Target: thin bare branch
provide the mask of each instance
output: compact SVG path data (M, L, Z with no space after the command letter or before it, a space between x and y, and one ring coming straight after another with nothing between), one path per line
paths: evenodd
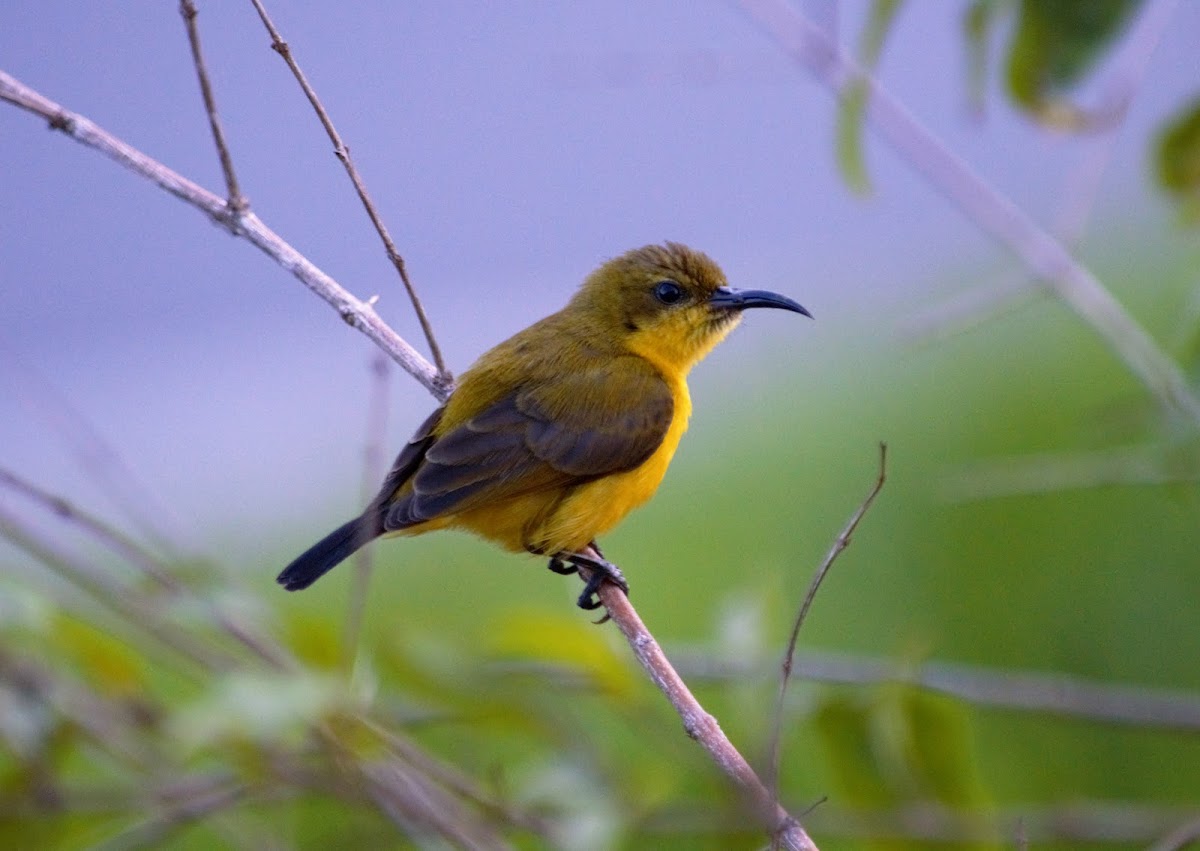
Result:
M1188 456L1172 452L1170 447L1148 445L1089 451L1056 453L1036 453L990 460L982 460L963 465L945 476L941 484L942 497L953 502L968 502L1011 496L1038 494L1111 486L1158 486L1177 483L1193 483L1200 479L1200 470Z
M132 827L94 846L99 851L123 851L127 849L160 848L168 838L191 823L212 816L221 811L240 804L247 796L247 788L240 782L226 780L219 783L211 783L172 797L158 796L159 800L148 807L152 813Z
M813 576L793 624L781 666L781 675L773 717L770 744L768 787L774 799L779 800L779 781L784 703L792 671L799 633L823 580L840 554L848 547L858 526L885 484L887 471L887 443L880 442L879 447L879 467L877 477L871 489L835 540Z
M201 48L198 28L196 20L198 12L193 0L181 0L180 11L185 23L193 60L201 89L202 95L227 189L227 208L235 217L249 206L240 190L222 127L218 116L215 99Z
M364 459L362 504L368 504L375 495L386 471L385 443L387 436L389 389L389 373L386 356L379 351L371 360L372 379L368 411ZM357 550L354 559L354 580L349 596L343 639L343 666L348 676L352 674L359 647L368 591L373 569L376 547L369 541Z
M402 762L393 759L386 762L368 763L362 767L362 774L367 786L366 793L391 820L404 830L409 831L418 826L450 840L458 847L475 851L503 851L512 847L502 836L454 797L417 772L408 770Z
M65 521L77 526L136 568L165 591L174 592L179 589L178 580L164 569L157 556L127 535L96 517L82 511L66 499L43 489L6 468L0 467L0 486L8 488L39 504Z
M1200 817L1196 817L1184 823L1153 844L1147 851L1181 851L1195 843L1200 842Z
M406 762L431 780L457 795L475 804L486 812L493 813L504 821L535 833L548 841L551 837L551 827L546 821L533 814L515 807L486 792L476 781L453 766L442 761L400 734L384 728L372 720L364 717L358 720L385 744L396 757Z
M171 574L155 555L121 532L98 518L79 509L66 499L53 494L29 482L6 469L0 467L0 486L7 487L42 505L67 522L75 525L122 558L172 596L189 595L201 603L212 621L225 632L263 660L278 668L288 667L293 663L284 650L256 627L243 621L212 600L202 599Z
M251 0L272 40L272 47L285 61L311 104L334 146L334 153L344 166L365 209L383 243L389 259L396 269L411 301L441 379L446 384L452 383L453 379L446 366L431 325L420 299L409 277L404 259L398 251L351 158L349 148L345 145L323 105L296 61L289 46L271 20L261 0Z
M1086 322L1167 410L1179 412L1200 426L1200 403L1179 365L1171 359L1089 270L1055 238L963 161L805 16L783 0L742 0L742 5L778 44L837 97L857 81L868 93L867 118L894 150L974 223L1019 257L1036 279Z
M1141 728L1200 733L1200 693L1098 681L1061 674L1049 674L1035 671L1005 670L932 660L913 664L885 658L821 651L797 652L794 668L795 675L808 681L872 687L897 683L933 690L976 706L1046 713L1072 718ZM776 667L675 650L678 668L692 679L715 681L765 679L774 675Z
M53 572L118 614L128 623L133 625L190 661L206 670L226 670L232 667L232 660L226 654L198 641L192 633L173 622L156 602L130 587L115 580L103 570L62 553L4 508L0 506L0 535L27 553Z
M1110 845L1125 849L1134 844L1153 842L1175 826L1196 819L1199 809L1194 805L1165 805L1141 802L1105 800L1053 805L1029 804L965 811L932 801L913 801L895 807L869 808L851 807L830 803L816 809L808 816L813 828L825 835L860 841L871 847L897 841L912 847L936 848L961 845L997 847L1001 838L1013 836L1021 823L1027 840L1037 848L1045 844L1079 843L1081 847L1095 848ZM652 815L638 826L646 834L679 838L690 833L710 838L716 832L734 830L739 826L723 812L712 809L676 811Z
M447 398L453 385L407 342L393 331L378 315L371 304L356 298L265 225L252 211L236 214L222 199L110 134L81 115L69 111L21 83L10 75L0 70L0 99L47 119L51 127L102 153L203 212L235 236L243 237L269 256L335 309L347 323L367 336L442 402Z
M745 795L757 818L781 847L794 851L812 851L817 848L799 822L783 809L746 760L725 735L716 719L703 708L680 677L623 592L613 584L605 582L598 593L608 615L621 631L640 664L681 717L686 733L703 747L717 765ZM580 577L585 581L591 576L586 568L579 568Z

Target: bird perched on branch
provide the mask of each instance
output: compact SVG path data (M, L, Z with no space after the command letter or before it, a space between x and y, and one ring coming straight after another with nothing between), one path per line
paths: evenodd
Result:
M800 304L774 292L731 289L718 265L701 252L671 242L639 248L603 264L587 278L567 306L493 348L464 373L447 402L428 417L400 453L377 495L361 515L336 529L292 562L276 579L288 590L304 589L369 541L384 535L413 535L444 528L467 529L509 550L549 556L551 570L569 575L582 567L591 575L577 603L587 610L601 605L595 595L604 580L629 590L621 572L601 555L595 540L655 493L686 428L692 405L685 379L689 370L738 324L746 308L780 308L812 317Z

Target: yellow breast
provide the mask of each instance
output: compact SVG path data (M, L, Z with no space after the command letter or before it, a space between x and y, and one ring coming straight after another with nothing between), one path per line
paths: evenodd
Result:
M644 463L635 469L601 478L576 488L548 517L538 535L547 542L547 552L563 551L578 552L590 542L615 526L631 511L652 497L660 485L687 426L691 411L691 401L686 383L680 378L672 382L671 388L674 404L673 418L659 447Z

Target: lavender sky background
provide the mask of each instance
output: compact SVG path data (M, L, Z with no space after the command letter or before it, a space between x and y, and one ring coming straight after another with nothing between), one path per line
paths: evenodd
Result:
M1016 265L877 140L868 139L868 161L877 191L867 200L849 194L836 171L832 147L834 102L736 7L735 3L270 3L277 23L338 124L402 252L456 373L492 344L558 307L596 263L637 245L671 238L704 249L722 264L734 285L781 290L813 310L816 323L756 314L695 376L694 440L708 418L748 416L720 405L721 386L745 370L798 398L869 365L844 358L847 342L888 334L913 308L970 285L972 269L1018 274ZM110 441L185 541L222 541L234 557L258 552L262 541L338 523L357 506L372 346L282 270L181 203L8 105L0 108L0 463L109 516L121 517L110 496L81 472L80 453L95 453L79 422L87 422ZM200 1L202 39L243 190L263 220L353 292L381 295L380 312L415 345L421 342L398 282L309 108L248 3ZM216 192L222 186L176 2L6 2L0 8L0 68ZM881 63L882 82L961 155L1041 222L1051 222L1062 200L1064 177L1093 143L1032 128L994 92L982 122L967 112L959 2L907 4ZM1195 92L1200 4L1183 3L1155 55L1101 187L1092 233L1128 226L1169 233L1172 211L1149 185L1145 146L1149 131ZM394 374L389 448L398 447L433 404L423 389ZM842 3L842 38L854 43L866 3ZM791 362L764 363L763 346Z

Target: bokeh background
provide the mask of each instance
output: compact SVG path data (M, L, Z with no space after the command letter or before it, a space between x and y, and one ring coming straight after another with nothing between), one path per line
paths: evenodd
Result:
M657 498L604 541L607 554L626 569L643 619L695 671L701 694L752 760L767 753L776 663L810 574L876 475L878 440L890 444L890 482L821 592L801 636L802 650L856 654L910 671L931 660L1076 676L1127 686L1198 690L1196 427L1167 418L1104 343L1050 295L1008 300L965 328L943 318L965 293L1017 288L1029 273L875 138L865 137L870 194L850 191L835 158L836 103L734 3L364 3L272 5L276 21L337 124L408 263L452 370L563 302L598 262L647 241L682 240L719 260L734 285L779 290L807 305L817 321L757 313L694 374L692 427ZM361 506L374 348L289 275L191 209L7 105L0 118L0 464L147 541L205 594L229 600L295 650L311 671L336 671L354 572L344 567L301 596L278 592L272 578L293 555ZM380 546L354 691L429 747L511 796L562 818L556 842L577 847L757 847L726 788L639 674L611 629L593 627L571 605L579 587L526 560L450 534ZM794 812L828 797L810 818L822 848L872 846L848 813L927 803L1029 817L1033 833L1062 813L1120 827L1063 847L1134 847L1200 808L1200 746L1192 733L985 708L891 685L835 687L797 681L785 725L783 793ZM1198 253L1195 235L1153 183L1151 153L1158 129L1196 94L1200 6L1178 3L1118 128L1083 134L1052 132L1012 105L994 68L981 111L970 99L961 3L920 3L901 9L879 63L882 83L1002 193L1047 226L1086 208L1078 255L1185 368L1194 368ZM312 113L248 3L201 4L203 45L243 191L265 222L358 296L380 294L380 313L419 348L420 334L395 275ZM0 10L0 68L214 191L223 186L175 4L8 2ZM223 742L273 739L213 720L239 717L226 682L172 685L120 630L58 611L56 584L22 548L0 544L6 644L109 695L149 695L188 740L179 761L227 759ZM338 837L404 843L381 818L312 794L234 808L282 846L320 847ZM386 445L397 449L434 403L413 380L391 371ZM127 812L54 820L41 839L73 848L124 830ZM263 711L290 735L327 705L265 680L249 691L283 696ZM6 491L0 501L54 541L105 562L70 529ZM853 46L865 25L868 3L805 4ZM1074 93L1080 102L1100 100L1130 63L1123 40ZM9 723L5 789L19 802L27 783L11 730L21 716L0 706ZM81 748L54 766L66 785L103 778ZM202 819L162 839L199 848L230 839ZM111 681L86 651L104 641L127 679ZM8 829L28 832L27 807L13 803ZM1000 25L991 41L1000 56L1011 29Z

